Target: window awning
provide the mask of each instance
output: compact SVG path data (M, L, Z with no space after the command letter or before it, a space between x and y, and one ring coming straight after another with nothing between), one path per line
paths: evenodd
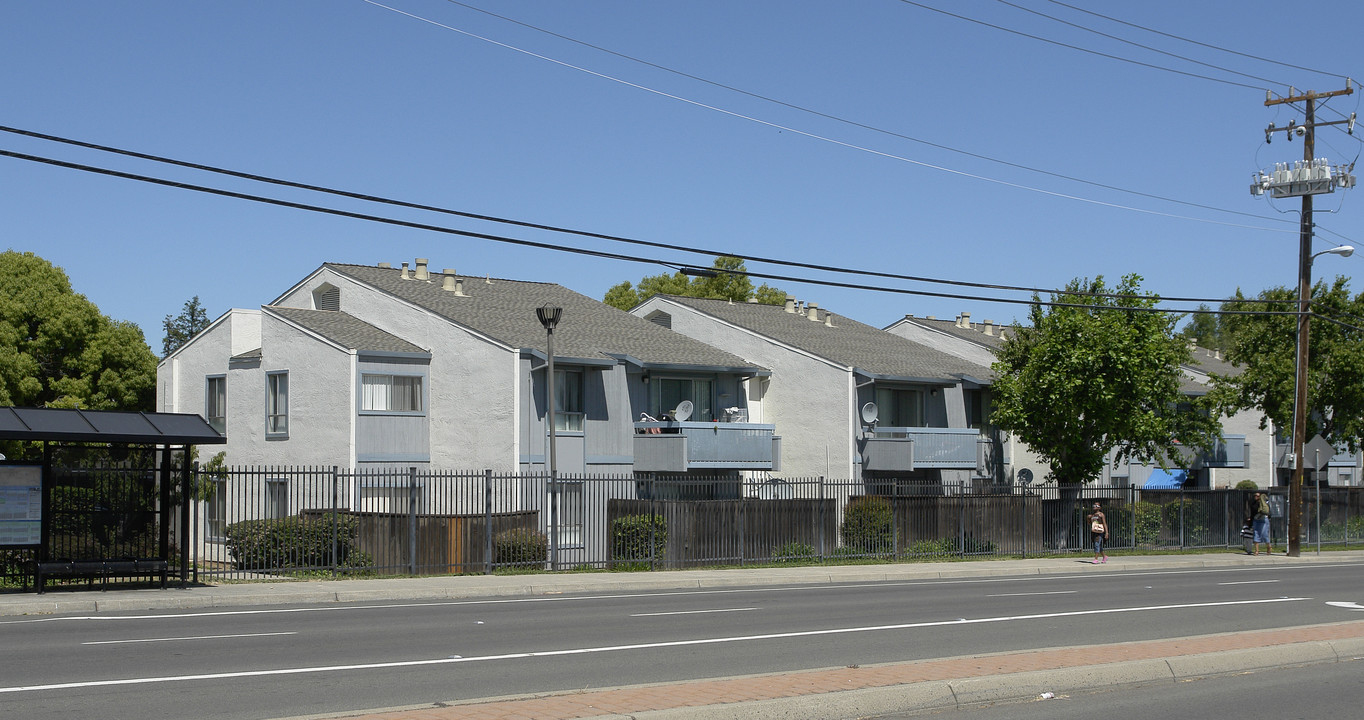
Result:
M1187 471L1182 469L1166 470L1155 468L1141 489L1156 490L1178 490L1183 486L1187 478Z

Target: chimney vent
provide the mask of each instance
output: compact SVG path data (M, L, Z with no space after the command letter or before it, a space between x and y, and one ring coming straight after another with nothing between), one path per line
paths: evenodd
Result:
M428 258L416 258L415 262L416 268L415 279L425 281L429 279L428 262Z
M388 262L379 262L377 265L378 268L385 269L390 269L392 265Z
M455 292L461 288L456 278L456 270L452 268L445 268L442 272L442 289L446 291Z
M402 262L401 266L400 277L403 279L410 279L409 266L407 262Z
M833 314L828 312L825 313L824 323L826 327L834 327L833 320Z
M988 336L993 336L994 330L992 320L986 319L983 324L983 329L984 333Z
M789 295L786 297L784 306L787 313L795 313L796 309L796 297Z
M819 316L818 305L812 302L808 304L808 320L819 322Z
M970 329L971 327L970 316L972 315L968 312L962 312L960 318L960 327Z

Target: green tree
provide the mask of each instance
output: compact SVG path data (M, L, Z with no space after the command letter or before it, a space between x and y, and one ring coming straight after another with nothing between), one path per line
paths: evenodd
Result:
M64 271L32 253L8 250L0 254L0 405L102 409L151 410L154 404L157 361L136 324L108 319L87 298L74 292Z
M1297 288L1277 287L1263 291L1253 299L1246 299L1240 291L1221 306L1223 310L1253 313L1224 315L1227 359L1241 370L1232 377L1215 376L1212 399L1220 403L1228 414L1238 410L1257 409L1262 413L1261 427L1272 421L1277 428L1293 427L1296 362ZM1312 288L1311 309L1313 314L1308 349L1306 438L1320 434L1330 442L1347 444L1355 451L1364 435L1364 347L1358 327L1364 317L1364 294L1351 296L1347 278L1338 277L1331 283L1320 281Z
M166 315L163 321L163 350L162 357L168 356L187 342L210 324L207 312L200 303L197 295L185 303L180 314L176 315Z
M1110 292L1101 278L1072 281L1065 290L1052 296L1052 306L1044 307L1036 296L1030 311L1030 327L1020 327L1003 345L992 368L999 375L993 387L992 422L1030 446L1052 468L1048 478L1064 484L1079 484L1099 479L1109 453L1117 450L1116 460L1143 459L1163 464L1183 451L1179 443L1196 449L1210 447L1222 430L1216 416L1192 407L1181 391L1181 364L1190 360L1188 344L1173 331L1177 318L1154 310L1159 296L1140 292L1140 276L1128 275Z
M1203 348L1225 351L1226 347L1223 340L1220 316L1212 312L1210 307L1205 304L1200 304L1198 310L1201 312L1194 313L1187 324L1181 330L1179 335L1187 341L1191 341Z
M745 302L753 298L764 304L780 305L785 301L786 293L765 284L755 288L747 274L743 259L729 256L720 256L715 259L711 269L715 271L715 277L692 277L680 272L643 277L635 287L628 281L617 284L608 290L603 300L607 304L627 311L656 294L673 295L714 299L726 299L738 302Z

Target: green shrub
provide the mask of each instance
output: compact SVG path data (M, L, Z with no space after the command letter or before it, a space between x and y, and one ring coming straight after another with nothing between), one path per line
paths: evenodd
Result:
M774 555L774 559L783 562L802 562L811 560L817 558L817 552L814 546L805 543L793 542L789 542L775 549Z
M337 539L335 564L344 567L360 567L356 561L374 562L368 556L355 550L358 533L358 521L353 515L326 513L304 517L294 516L278 519L241 521L228 526L225 531L227 548L240 570L256 570L332 567L333 563L333 535Z
M1258 485L1252 480L1247 479L1241 481L1236 484L1235 489L1242 491L1255 491L1259 489Z
M1146 501L1139 501L1135 507L1135 541L1137 545L1155 546L1160 539L1161 515L1161 506L1155 503Z
M627 570L649 570L651 558L662 558L665 553L667 538L667 526L663 517L638 514L620 517L613 520L611 524L611 556L613 568Z
M840 529L840 536L843 547L849 548L858 553L890 553L894 551L893 543L892 512L889 502L883 498L875 496L863 496L851 499L845 507L843 524Z
M992 541L978 539L972 535L967 535L959 548L959 539L948 537L917 541L910 546L909 553L913 555L926 555L941 556L962 554L963 550L965 554L987 554L995 552L996 546Z
M508 564L526 564L535 563L542 564L548 559L548 539L545 534L528 528L513 528L496 534L493 539L494 551L494 562L499 565Z

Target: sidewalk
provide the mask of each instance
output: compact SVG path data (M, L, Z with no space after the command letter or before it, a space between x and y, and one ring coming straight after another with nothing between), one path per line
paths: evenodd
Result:
M500 698L313 717L401 720L612 718L671 720L682 718L838 718L869 717L1063 693L1116 684L1174 682L1194 677L1275 667L1364 658L1364 620L1281 630L1261 630L1146 642L938 659L885 665L706 680L513 698ZM60 589L42 594L0 593L0 615L67 614L263 605L453 599L733 587L747 585L797 585L1041 574L1126 573L1166 570L1341 563L1364 565L1364 550L1305 554L1296 559L1280 555L1254 557L1231 550L1192 555L1119 556L1097 567L1078 555L985 561L624 573L576 573L229 584L109 591Z

